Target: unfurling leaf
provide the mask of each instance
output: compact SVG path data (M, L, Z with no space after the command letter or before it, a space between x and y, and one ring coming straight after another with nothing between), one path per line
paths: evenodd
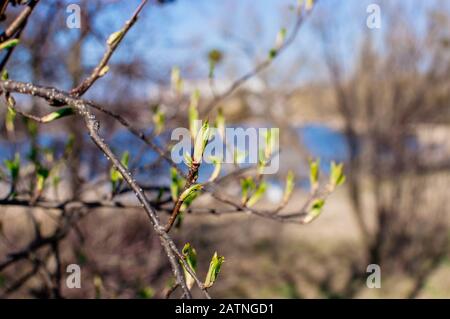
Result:
M181 213L185 212L188 207L192 204L195 199L199 196L200 192L196 191L193 192L192 192L183 200L183 204L181 205L180 210ZM179 214L179 217L181 217L185 214ZM182 221L181 219L180 222Z
M188 152L185 152L184 157L184 161L186 165L190 168L192 167L193 160L191 156Z
M37 170L37 185L36 189L38 192L42 192L44 188L46 179L48 178L49 174L49 170L43 167L39 167Z
M210 288L215 282L220 271L221 267L225 260L226 259L222 256L218 256L216 251L215 252L210 263L209 269L204 283L205 288Z
M14 123L16 116L16 110L9 106L5 117L5 126L8 132L12 133L13 132L15 127Z
M4 81L8 80L9 79L9 75L7 70L5 69L4 69L1 75L1 79Z
M255 190L256 186L251 176L248 177L243 179L241 179L241 188L242 204L244 204L247 202L249 194Z
M159 106L157 106L154 111L153 117L152 118L155 128L154 133L155 131L155 135L159 135L164 130L165 122L165 115L163 111L161 110Z
M193 271L195 273L197 269L197 254L196 250L192 247L190 243L188 243L183 246L182 253L184 258L186 262ZM186 280L186 284L190 290L193 286L195 282L194 278L192 277L184 266L183 264L182 264L185 275Z
M337 164L335 162L331 162L330 184L332 189L343 184L345 181L345 176L343 170L343 163Z
M203 154L203 153L208 142L210 137L210 130L208 121L206 121L202 126L199 131L195 139L194 149L193 162L198 164L199 162L200 164Z
M184 191L183 192L180 196L180 201L184 201L187 198L191 196L196 192L197 192L203 188L204 187L200 184L195 184L191 186Z
M190 100L189 111L189 129L193 140L195 140L199 129L199 122L198 117L199 119L198 107L200 99L200 92L199 90L195 90L191 95Z
M311 192L314 192L318 187L319 176L320 170L320 160L318 159L314 161L312 160L309 161L310 170L309 177L310 182Z
M8 94L7 97L7 101L8 105L10 108L14 108L16 104L16 102L13 96L12 96Z
M172 199L174 202L177 201L184 184L184 179L179 176L177 171L175 168L171 168L170 171L171 179L170 190Z
M289 200L291 196L295 186L295 177L293 172L291 171L289 171L286 178L286 183L283 198L283 203L287 203Z
M250 198L246 204L247 207L250 207L257 203L261 198L264 194L267 188L267 183L263 181L264 182L261 182L256 190Z
M4 161L5 165L9 172L13 183L16 183L18 179L20 171L20 154L18 153L16 153L14 159L12 160L6 160Z
M323 199L317 199L313 201L313 202L307 216L304 218L303 222L306 224L311 222L315 219L321 214L323 206L324 206L325 202L325 200Z
M53 112L45 116L41 119L43 123L48 123L61 118L75 114L75 112L73 108L67 107L69 108L63 108Z
M1 43L0 44L0 50L9 49L18 45L20 41L19 39L11 39Z
M274 152L275 149L278 144L279 138L279 129L273 128L269 128L265 134L265 153L264 151L265 159L267 160L271 157Z
M179 68L177 67L173 67L171 73L171 84L172 88L177 94L181 94L183 90L183 81L181 77L181 73Z
M110 178L112 185L114 191L117 186L117 183L121 180L123 180L123 176L122 175L118 169L114 167L112 167L110 173ZM129 153L130 152L126 151L122 154L121 163L124 167L128 168L129 157Z
M110 46L112 46L116 45L120 41L124 34L123 30L121 30L116 32L115 32L110 35L107 40L107 44Z
M217 178L220 174L221 170L221 163L220 159L216 157L215 157L210 158L210 159L214 165L214 169L209 179L208 178L208 182L212 182L217 179Z

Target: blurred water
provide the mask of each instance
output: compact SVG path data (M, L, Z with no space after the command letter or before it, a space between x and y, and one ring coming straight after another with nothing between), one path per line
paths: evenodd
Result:
M345 161L348 157L347 143L343 134L339 132L321 124L307 124L297 129L299 139L305 146L312 156L320 158L322 167L325 171L328 170L329 162L333 160L338 161ZM119 156L126 151L130 151L130 165L133 167L141 166L152 162L157 159L156 153L147 147L143 148L144 144L127 130L120 130L107 139L115 153ZM29 139L22 139L13 144L4 140L0 140L0 160L2 164L5 159L10 159L14 156L15 152L20 152L22 160L26 160L29 153L31 145ZM61 155L69 135L44 134L39 134L38 143L40 148L52 149L57 157ZM83 162L88 163L93 160L93 155L98 163L106 168L108 167L107 159L98 152L97 154L80 154ZM213 166L206 164L201 166L199 174L199 182L208 179L213 170ZM167 135L155 139L155 143L163 145L163 140L167 138ZM138 179L149 177L144 172L137 174ZM169 166L164 162L162 172L167 172ZM161 174L161 176L153 176L153 178L160 178L167 174ZM88 175L92 177L95 172L89 172ZM87 143L89 143L87 135L85 137Z
M348 160L349 154L348 145L345 136L340 132L321 124L307 124L297 129L299 138L313 157L321 159L321 168L327 171L329 167L329 162L333 161L344 162Z

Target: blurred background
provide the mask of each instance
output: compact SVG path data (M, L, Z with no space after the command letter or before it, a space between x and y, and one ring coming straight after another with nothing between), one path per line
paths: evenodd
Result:
M219 215L196 213L195 208L211 207L211 199L202 196L172 235L179 246L190 241L199 254L199 273L206 272L210 257L216 250L227 259L211 293L216 298L450 298L450 1L405 0L401 1L320 0L302 26L293 42L262 72L253 77L220 103L229 127L280 127L280 172L269 177L270 186L261 207L275 206L282 196L286 173L292 169L297 175L294 197L287 208L293 210L301 206L308 195L308 159L319 158L325 174L331 160L344 161L347 181L327 202L323 215L310 225L290 225L243 214ZM191 93L198 88L202 98L200 110L235 81L267 58L281 29L294 30L297 2L293 0L196 0L152 1L111 59L110 70L85 96L122 115L140 129L153 132L155 110L164 112L166 120L164 133L155 140L161 145L167 145L172 128L187 127L187 110ZM92 208L61 243L62 266L77 262L82 268L82 289L61 288L63 297L102 298L163 297L163 291L170 283L170 267L142 209ZM14 55L7 65L10 78L68 90L80 83L102 57L108 35L121 28L140 2L135 0L43 1L36 6ZM47 197L63 200L74 197L97 199L108 193L109 165L81 129L81 121L68 118L49 125L37 125L37 134L30 136L29 124L18 120L13 133L4 126L7 107L1 107L0 162L13 158L18 151L25 162L33 145L46 154L62 154L70 135L74 137L74 152L63 166L59 186L48 191ZM128 150L139 182L166 186L169 181L168 166L143 144L109 117L99 114L102 134L118 154ZM0 205L0 261L10 252L27 244L33 237L33 221L37 220L44 234L53 232L57 210ZM47 275L39 272L17 286L10 286L33 267L26 260L0 272L0 296L5 297L51 297ZM51 110L46 102L17 96L20 109L43 115ZM81 28L69 29L66 24L67 6L73 2L81 7ZM378 264L381 268L381 289L369 289L366 285L368 264ZM170 81L173 66L179 67L184 81L184 95L174 95ZM380 7L381 28L369 28L367 7L374 3ZM211 51L219 55L213 79L209 78ZM3 29L20 10L12 7L2 24ZM0 198L8 193L7 183L0 179ZM223 190L232 195L240 190L231 185Z

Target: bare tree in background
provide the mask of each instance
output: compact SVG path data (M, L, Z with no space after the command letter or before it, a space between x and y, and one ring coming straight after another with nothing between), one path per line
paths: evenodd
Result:
M149 102L144 98L131 99L137 91L132 79L139 75L139 58L118 65L112 62L113 55L127 39L149 1L142 0L122 28L108 35L98 34L94 24L95 17L103 8L103 1L81 1L82 27L78 35L62 44L55 35L65 22L51 18L66 7L66 1L3 1L1 7L7 26L0 42L3 53L1 63L2 79L0 83L5 115L4 133L17 151L1 170L2 185L8 187L0 202L1 207L23 208L34 233L11 239L8 230L16 226L8 220L1 224L1 238L6 251L0 262L2 285L1 296L8 296L29 287L28 294L39 297L64 298L64 267L74 256L80 264L87 259L85 252L96 246L86 247L86 237L99 231L102 225L99 221L113 223L113 220L94 219L92 215L106 210L146 212L147 222L126 220L123 230L123 241L116 246L115 254L123 253L139 261L149 255L153 265L149 280L158 283L157 297L170 297L174 292L184 298L190 298L195 285L204 297L210 298L209 290L215 283L225 257L216 254L212 256L199 255L198 264L205 264L204 258L211 259L209 267L197 268L197 252L189 242L176 243L170 231L193 213L224 214L245 213L269 220L301 224L308 224L319 216L326 199L344 180L342 165L333 165L329 182L319 184L317 165L311 167L312 190L303 206L291 213L284 210L295 186L293 173L287 174L283 200L274 208L252 207L260 200L266 189L265 177L261 172L273 156L272 137L267 135L266 148L260 151L264 156L255 167L243 168L236 165L234 170L221 174L221 166L216 162L212 176L205 182L198 182L202 154L210 139L209 131L212 126L207 122L198 130L190 129L195 145L185 164L175 164L170 155L171 144L162 131L200 118L198 114L208 114L219 130L225 127L224 118L217 109L220 102L230 96L244 83L270 66L273 60L293 42L303 22L312 11L314 1L307 1L294 9L295 23L291 29L280 31L278 39L266 58L208 101L199 101L199 95L183 91L183 79L178 69L174 68L172 75L171 101L166 101L167 114L157 104L150 110L138 107ZM120 272L118 282L111 283L102 281L107 275L97 271L102 265L93 263L91 267L92 283L89 287L96 297L114 297L134 288L136 295L150 298L153 294L146 284L123 283L138 267L134 264L126 271ZM108 125L124 128L139 144L139 152L130 156L131 150L118 155L104 135ZM121 77L131 80L124 90L125 98L114 91L120 84L106 86L105 94L112 105L106 106L84 96L117 70ZM106 42L104 54L94 66L85 66L82 46L94 39ZM47 148L41 145L44 124L51 126L66 137ZM15 69L15 54L30 55L17 77L29 78L29 82L12 79ZM126 238L141 236L149 247L127 247ZM227 196L222 190L224 184L232 184L242 191L238 196ZM20 158L19 138L30 141L27 159ZM164 185L153 182L163 169L170 182ZM220 53L210 54L211 78ZM206 205L191 207L193 201L200 202L206 195L214 201ZM39 211L53 220L51 225L43 224ZM156 159L141 161L146 152L156 153ZM98 159L99 152L107 158L106 164ZM136 178L143 171L146 183ZM144 123L145 115L150 115L153 121ZM62 197L59 193L62 184L66 190ZM128 107L132 101L135 105L135 112ZM134 112L136 122L127 117ZM104 245L111 245L106 234ZM25 32L31 26L32 33ZM172 276L166 276L169 268Z

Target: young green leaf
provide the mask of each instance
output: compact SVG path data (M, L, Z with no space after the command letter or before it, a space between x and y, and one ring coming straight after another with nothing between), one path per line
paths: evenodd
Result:
M184 213L198 196L199 196L200 192L196 191L190 194L184 199L182 204L180 208L180 212ZM184 214L179 214L179 216L183 215Z
M173 202L177 201L184 184L184 179L179 176L177 171L173 166L170 170L171 181L170 188L171 195Z
M197 269L197 254L196 250L192 247L190 243L186 243L188 244L185 244L182 250L182 254L186 262L189 266L194 272L195 273ZM186 280L186 284L190 290L193 286L195 282L194 278L192 277L186 269L183 264L182 264Z
M330 184L332 189L343 184L344 183L346 178L345 177L343 170L343 163L337 164L333 161L334 162L331 162Z
M205 122L200 129L197 135L195 140L194 149L193 162L196 163L200 163L203 155L204 150L209 140L210 136L210 130L208 121L205 121Z
M181 73L179 68L177 67L173 67L171 73L171 84L172 88L177 94L181 94L183 90L183 81L181 77Z
M208 178L208 182L212 182L217 179L217 178L220 174L221 168L221 162L219 158L217 157L213 157L209 159L212 161L212 162L214 166L214 169L209 179Z
M38 192L42 192L44 188L46 179L48 178L49 174L49 170L43 167L39 167L37 170L37 185L36 189Z
M289 171L286 178L286 183L283 198L283 203L287 203L289 200L291 196L295 186L295 176L293 172L291 171Z
M9 172L13 183L17 182L19 176L20 170L20 154L18 153L16 153L14 159L12 160L6 160L4 161L5 165Z
M314 200L308 213L308 214L303 221L306 224L311 222L315 219L321 214L323 206L324 206L325 202L325 200L323 199L318 199Z
M190 196L196 192L197 192L203 188L204 187L200 184L195 184L191 186L184 191L183 192L180 196L180 200L183 201Z
M318 159L316 160L310 160L309 163L310 169L309 178L310 182L311 192L314 192L318 187L319 176L320 170L320 160Z
M4 81L8 80L9 79L9 75L7 70L5 69L4 69L1 75L1 79Z
M200 92L199 90L195 90L191 95L189 109L188 113L189 117L189 129L193 140L197 139L196 138L197 133L199 129L199 118L198 107L200 99Z
M14 131L15 127L14 123L16 116L16 112L12 107L8 107L8 109L5 118L5 126L8 132L12 133Z
M241 179L241 188L242 204L244 204L247 202L249 194L255 190L256 186L251 176L248 177L243 179Z
M159 135L164 130L165 122L165 115L163 111L161 110L159 106L157 106L154 111L153 117L152 118L155 128L154 133L155 131L155 135Z
M258 187L251 197L249 199L247 203L246 204L247 207L250 207L257 203L259 201L266 191L267 187L267 183L263 181L258 186Z
M75 112L73 108L68 107L66 108L62 108L49 114L45 116L41 119L43 123L48 123L61 118L75 114Z
M20 41L19 39L11 39L1 43L0 44L0 50L9 49L18 45Z
M7 103L10 108L14 108L16 104L16 102L13 96L12 96L8 94L6 94Z
M184 161L186 165L190 168L192 167L193 160L191 156L187 151L184 155Z
M115 32L110 35L107 40L107 44L110 46L114 46L115 45L120 41L124 34L123 30L121 30L116 32Z
M205 288L210 288L215 282L220 271L221 267L225 260L226 259L222 256L218 256L216 251L215 252L210 263L209 269L204 283Z
M121 173L114 167L112 167L110 171L110 179L112 184L113 190L115 190L119 181L124 179ZM121 162L124 167L128 168L129 157L129 153L130 152L126 151L122 154Z
M273 128L269 128L265 133L265 159L268 160L272 155L278 143L279 139L279 129Z

